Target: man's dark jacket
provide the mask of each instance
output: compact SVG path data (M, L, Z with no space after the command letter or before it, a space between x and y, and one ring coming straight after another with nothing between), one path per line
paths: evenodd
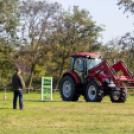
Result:
M12 78L12 83L14 91L15 90L20 90L25 88L25 83L22 76L17 74L18 73L15 73Z

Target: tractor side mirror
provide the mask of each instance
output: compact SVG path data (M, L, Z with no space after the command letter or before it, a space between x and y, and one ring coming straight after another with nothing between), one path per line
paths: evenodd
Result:
M87 58L84 58L83 62L84 61L83 67L84 65L83 69L83 73L84 81L85 84L88 80L88 73L87 62Z

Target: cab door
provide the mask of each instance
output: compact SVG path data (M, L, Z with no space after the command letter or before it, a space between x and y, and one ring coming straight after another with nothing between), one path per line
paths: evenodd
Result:
M84 82L83 75L83 68L84 70L83 62L83 58L81 57L77 57L79 58L75 58L74 65L74 69L73 69L75 73L76 71L76 73L79 77L82 83Z

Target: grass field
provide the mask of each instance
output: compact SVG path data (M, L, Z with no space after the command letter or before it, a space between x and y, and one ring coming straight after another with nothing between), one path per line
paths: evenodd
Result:
M47 134L125 134L134 133L134 96L128 96L126 103L120 104L111 103L109 97L105 97L101 103L88 103L84 101L83 97L80 98L78 102L62 102L59 93L55 93L53 96L53 101L40 101L40 92L32 92L29 94L24 93L24 101L25 111L17 110L12 110L12 102L13 96L12 92L7 92L7 100L4 100L4 91L0 91L0 134L5 134L3 133L10 134Z

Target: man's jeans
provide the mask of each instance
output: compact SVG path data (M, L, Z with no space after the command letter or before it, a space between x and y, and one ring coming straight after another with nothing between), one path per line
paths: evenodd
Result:
M23 109L23 90L22 89L20 90L14 90L14 94L13 103L13 109L17 109L17 99L19 95L19 105L20 109Z

